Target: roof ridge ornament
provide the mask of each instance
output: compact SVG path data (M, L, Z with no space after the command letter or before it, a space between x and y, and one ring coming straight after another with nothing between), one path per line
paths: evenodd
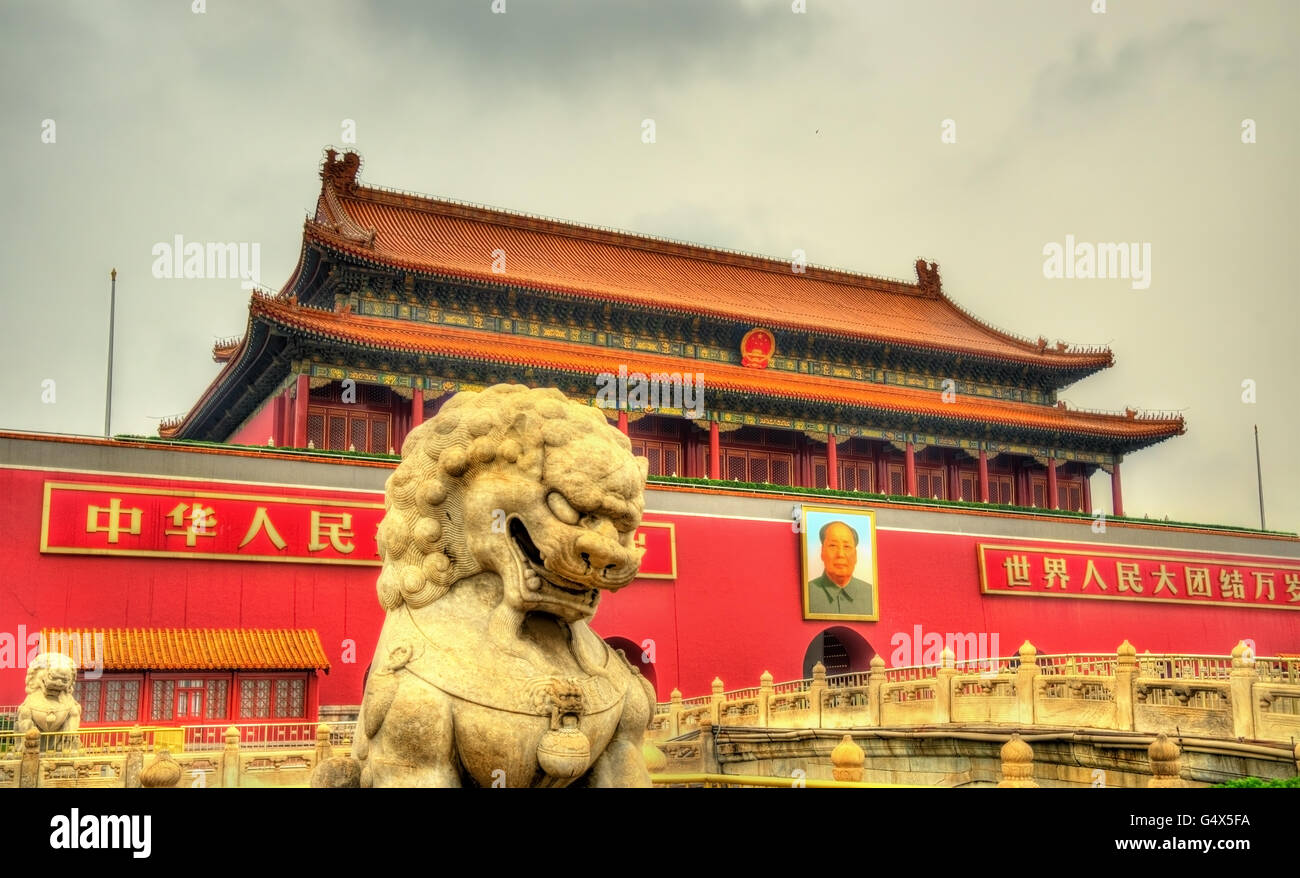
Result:
M373 249L376 232L375 228L363 228L350 217L338 198L338 189L350 194L358 188L356 180L361 164L361 156L353 151L344 152L341 157L334 149L327 149L321 170L322 193L329 219L322 219L318 206L316 223L350 242Z
M356 185L356 179L360 169L362 160L358 152L352 151L346 151L341 155L335 150L331 148L325 151L325 158L321 168L321 180L331 182L347 191L351 191Z
M941 295L941 281L938 264L934 262L927 263L923 258L918 258L915 264L915 268L918 281L917 285L924 294L937 297Z

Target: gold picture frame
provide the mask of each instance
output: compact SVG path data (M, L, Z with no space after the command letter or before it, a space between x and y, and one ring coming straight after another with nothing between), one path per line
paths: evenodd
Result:
M800 575L803 615L804 620L879 621L879 585L875 514L872 510L804 505L800 512ZM841 570L828 570L827 558ZM850 533L838 528L831 528L835 524L843 525Z

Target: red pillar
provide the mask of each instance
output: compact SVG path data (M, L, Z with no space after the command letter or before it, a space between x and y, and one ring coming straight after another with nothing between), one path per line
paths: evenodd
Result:
M982 448L979 450L978 465L979 497L980 502L985 503L990 503L990 491L987 454L986 450Z
M1115 461L1111 475L1111 480L1113 504L1113 515L1117 517L1124 516L1121 485L1120 466L1119 461Z
M305 374L299 374L296 381L296 396L294 408L293 427L293 439L292 446L298 448L305 448L307 444L307 425L309 390L309 377Z
M307 696L305 708L305 719L314 722L318 721L319 717L319 671L313 671L308 674L307 685Z
M1047 480L1048 508L1052 510L1059 509L1059 501L1057 483L1057 458L1049 458L1048 463Z
M710 421L709 467L709 478L715 480L720 480L720 445L718 423L717 421Z
M886 444L882 444L877 447L875 488L877 493L882 494L889 494L888 454L888 450L891 446Z
M629 435L628 416L626 411L618 411L617 429L625 435Z
M838 470L837 451L834 432L832 430L828 435L827 464L827 486L829 490L838 490L839 486L838 481Z
M914 446L912 442L907 441L905 451L905 488L907 496L917 496L917 483L915 465L915 457Z
M410 429L413 430L422 424L423 420L424 403L423 392L421 389L414 389L412 395Z
M1083 476L1082 494L1083 506L1083 511L1091 516L1093 510L1090 491L1090 486L1091 474L1086 466L1081 465L1080 470Z

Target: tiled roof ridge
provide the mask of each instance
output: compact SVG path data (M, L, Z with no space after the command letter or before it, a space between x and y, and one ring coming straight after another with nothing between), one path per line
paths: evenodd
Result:
M687 241L421 193L360 183L357 179L362 163L359 154L347 151L336 162L334 150L329 150L322 166L322 188L317 216L321 217L323 204L327 219L309 220L309 224L353 244L376 251L374 228L362 228L348 213L343 199L362 200L440 215L581 239L716 264L759 270L783 276L791 275L791 261L752 252L706 245ZM890 277L811 263L805 264L802 277L854 288L942 301L970 323L1029 353L1086 358L1105 356L1107 366L1114 364L1113 353L1105 345L1080 345L1057 342L1049 352L1046 339L1033 340L984 321L956 303L941 288L933 262L929 269L936 272L931 285L921 274L925 261L918 259L918 280L913 283Z
M335 312L280 300L259 298L253 307L256 314L299 330L325 334L338 341L363 344L350 329L359 328L418 336L425 327L404 321ZM1061 400L1055 406L979 397L971 397L976 401L1005 409L1008 415L1031 414L1041 417L1055 411L1113 422L1117 426L1139 422L1151 426L1167 426L1185 433L1185 422L1181 415L1166 417L1164 413L1139 415L1136 409L1127 409L1123 412L1071 409ZM795 373L777 373L778 378L800 378L809 384L809 397L816 397L816 385L844 385L844 389L866 387L898 395L917 393L917 389ZM528 338L519 340L519 344L526 347L578 347L565 342ZM438 326L439 335L450 340L468 338L480 332ZM648 352L623 352L650 359L664 359L666 364L680 364L679 360ZM706 363L701 366L729 373L741 367L728 364ZM391 345L417 352L415 339L405 344L393 338ZM503 363L512 362L503 354L495 359Z
M313 668L328 670L330 666L317 630L312 628L259 628L158 626L154 627L90 627L65 626L42 629L42 638L82 638L90 634L93 646L102 644L104 654L97 657L110 669L119 670L291 669L299 670Z

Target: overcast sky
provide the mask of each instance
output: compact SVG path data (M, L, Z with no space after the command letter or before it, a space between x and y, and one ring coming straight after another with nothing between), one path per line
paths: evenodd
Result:
M273 4L209 0L201 15L188 3L47 2L0 7L0 68L5 82L0 147L9 168L0 245L7 327L0 356L1 428L88 434L102 433L110 267L119 269L113 432L155 434L160 418L185 413L220 369L209 357L213 340L245 331L249 293L235 280L154 279L152 247L173 240L259 243L262 283L279 289L300 256L302 221L315 204L322 148L344 145L344 120L354 120L365 182L787 258L800 247L811 262L911 280L916 257L939 261L947 295L987 321L1021 335L1111 346L1117 365L1062 392L1074 407L1181 411L1189 432L1129 457L1123 470L1126 512L1183 520L1258 526L1252 424L1260 427L1269 527L1300 529L1294 378L1300 374L1294 260L1300 203L1296 161L1300 3L1110 0L1100 15L1089 0L808 3L797 15L788 0L584 2L505 0L506 14L493 14L491 1ZM1045 278L1044 246L1076 241L1150 244L1150 280ZM1093 499L1109 510L1108 480L1097 475ZM655 143L642 142L644 119L654 120ZM1256 403L1242 402L1245 380L1255 381ZM41 401L45 380L54 380L54 403ZM1254 143L1243 143L1243 120L1253 120Z

